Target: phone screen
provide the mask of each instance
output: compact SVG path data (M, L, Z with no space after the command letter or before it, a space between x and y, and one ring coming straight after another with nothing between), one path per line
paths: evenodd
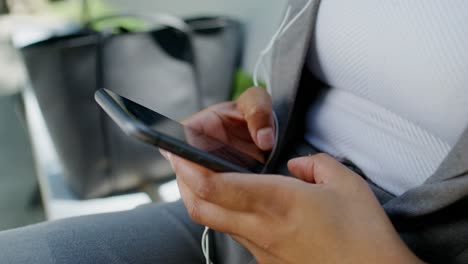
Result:
M196 149L210 154L220 159L231 163L254 173L260 173L263 169L264 165L249 155L199 131L183 125L167 117L138 104L128 99L118 95L110 91L104 90L119 106L130 117L135 121L140 122L157 134L162 135L186 144Z

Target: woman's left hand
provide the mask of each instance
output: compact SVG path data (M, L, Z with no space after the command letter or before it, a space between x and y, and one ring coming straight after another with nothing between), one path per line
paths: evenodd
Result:
M232 173L216 173L173 155L168 156L177 176L183 201L191 217L195 221L212 229L230 234L253 254L259 263L271 264L278 263L360 263L420 263L401 240L385 213L365 181L359 176L329 156L323 154L291 160L288 165L290 172L298 178L273 175L255 175Z

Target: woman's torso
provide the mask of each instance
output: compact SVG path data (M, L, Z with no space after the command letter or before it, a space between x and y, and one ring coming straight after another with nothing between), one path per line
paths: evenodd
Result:
M308 114L306 139L316 147L338 158L345 158L354 162L372 181L392 193L398 195L423 183L433 174L452 148L468 124L468 26L468 2L461 0L448 1L426 0L409 1L405 0L387 1L363 0L353 1L323 0L320 7L308 63L314 75L332 87L322 91L319 99L312 105Z

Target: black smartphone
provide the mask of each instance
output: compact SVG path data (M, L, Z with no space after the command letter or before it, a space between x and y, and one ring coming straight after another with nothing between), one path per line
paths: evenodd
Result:
M201 132L185 126L169 118L132 101L106 89L100 89L95 94L96 101L127 135L134 137L144 142L160 148L217 172L262 173L264 165L256 159L241 151Z

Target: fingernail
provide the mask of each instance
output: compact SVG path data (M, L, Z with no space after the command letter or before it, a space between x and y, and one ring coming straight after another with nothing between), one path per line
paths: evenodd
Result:
M159 149L160 152L163 157L167 160L168 160L167 153L167 152L161 149Z
M259 146L262 150L270 150L273 148L274 144L275 137L274 136L274 132L272 128L271 127L267 127L267 128L260 129L257 133L257 139Z

